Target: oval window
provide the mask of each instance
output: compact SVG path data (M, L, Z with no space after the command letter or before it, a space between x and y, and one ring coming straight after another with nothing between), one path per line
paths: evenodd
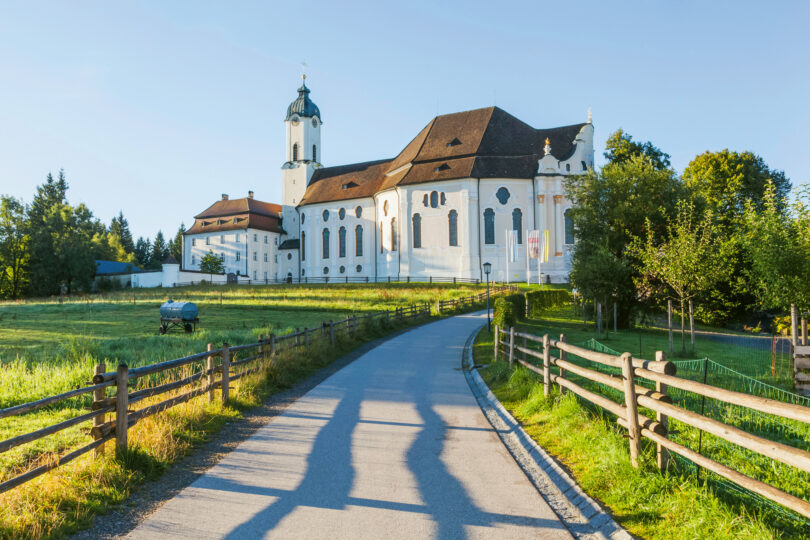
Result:
M356 272L360 273L361 271L362 273L362 265L357 265L356 268Z
M323 221L328 221L329 217L329 212L328 210L324 210L322 215L323 217Z
M510 195L509 191L504 187L500 187L496 193L496 197L501 204L504 205L509 201Z
M290 253L287 254L287 259L290 260L291 260L292 256L292 254Z
M328 267L324 267L323 270L323 274L327 274L329 273L329 269Z
M340 208L338 213L340 221L341 219L342 221L345 217L345 210L344 208Z
M341 266L339 267L339 271L341 274L345 273L346 268L344 267L346 266Z

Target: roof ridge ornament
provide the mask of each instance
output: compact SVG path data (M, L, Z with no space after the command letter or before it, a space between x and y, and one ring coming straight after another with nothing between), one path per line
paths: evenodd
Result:
M548 137L545 140L544 153L545 157L551 154L551 150L550 141Z

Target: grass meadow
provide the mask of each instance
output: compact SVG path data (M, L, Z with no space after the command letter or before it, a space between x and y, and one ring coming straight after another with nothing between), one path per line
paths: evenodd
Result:
M485 330L477 336L474 353L476 364L490 364L480 372L496 395L521 423L532 437L568 467L584 489L607 506L619 522L635 535L649 539L705 538L810 538L807 521L776 505L742 490L720 478L697 469L692 463L680 458L673 459L668 470L662 474L655 466L655 445L645 440L641 469L635 469L631 466L627 439L611 415L584 400L555 391L550 399L544 399L540 378L520 365L511 371L506 362L492 363L493 335ZM810 474L745 450L670 418L671 438L734 469L810 501ZM765 415L672 389L673 400L679 405L764 437L805 449L810 448L810 426ZM518 326L521 331L541 335L547 332L555 336L565 333L568 342L577 343L594 337L593 325L584 325L570 306L550 310L542 319L522 321ZM600 341L613 349L645 358L654 358L654 350L668 348L667 332L655 328L620 332ZM700 339L697 354L743 370L739 359L746 354L742 347ZM620 392L569 374L578 384L619 402L624 400ZM591 369L597 365L569 354L568 359ZM654 418L654 412L641 408L641 413ZM710 385L724 386L723 381L709 380ZM639 356L639 337L644 348Z
M152 289L58 301L31 301L0 304L0 409L25 403L88 384L96 363L105 363L109 372L120 362L133 367L172 359L205 350L208 343L237 345L256 341L259 334L284 334L297 328L316 327L326 321L418 303L467 296L482 291L474 285L429 284L332 284L177 288L172 290ZM240 379L229 407L199 398L138 423L130 432L131 450L124 460L113 459L110 448L101 459L82 458L0 496L0 537L59 537L88 525L93 516L124 500L133 487L154 476L245 410L259 404L269 395L289 387L362 343L396 329L378 322L361 325L358 340L341 335L335 348L314 339L309 354L284 357L257 376ZM90 441L89 422L0 454L0 482ZM24 415L0 419L0 441L85 413L92 402L88 394ZM159 305L167 299L196 301L200 309L198 331L190 335L180 332L158 335ZM166 377L185 377L194 366L167 373ZM137 380L140 386L166 381L154 378ZM137 409L170 396L165 395L138 404Z

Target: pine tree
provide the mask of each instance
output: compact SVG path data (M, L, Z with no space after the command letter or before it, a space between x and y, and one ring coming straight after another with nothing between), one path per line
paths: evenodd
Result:
M127 253L134 253L135 248L133 238L128 225L128 222L124 216L122 211L119 211L119 215L117 217L113 217L108 232L119 237L121 245Z
M135 245L134 252L136 260L136 264L142 269L150 268L151 244L149 238L139 237Z
M159 230L156 235L155 239L152 244L152 250L150 255L149 268L155 269L159 269L168 252L166 243L162 231Z
M178 262L182 262L182 256L183 236L185 232L185 227L183 222L181 224L173 240L174 241L170 241L170 252Z

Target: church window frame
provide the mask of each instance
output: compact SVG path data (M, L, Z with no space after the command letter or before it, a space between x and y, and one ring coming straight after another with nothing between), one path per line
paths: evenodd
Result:
M363 256L363 226L358 224L355 228L355 256L359 257Z
M346 258L346 228L343 226L341 226L338 231L338 258Z
M292 149L292 161L298 161L298 157L299 151L298 143L294 143Z
M338 212L338 216L340 220L344 220L346 215L345 208L343 208L341 207Z
M485 209L483 214L484 224L484 243L487 245L495 245L495 211L491 208Z
M324 209L322 213L323 221L326 222L328 221L329 217L329 211L328 209Z
M361 218L362 216L362 207L358 205L355 209L355 214L357 218Z
M317 146L318 145L314 144L312 146L312 159L313 161L317 161Z
M422 219L420 213L414 213L412 217L412 238L413 248L422 248L421 225Z
M516 235L517 244L522 244L523 218L523 211L519 208L514 208L512 212L512 230L515 231Z
M448 224L449 246L456 247L459 245L458 240L458 212L454 209L448 213Z
M305 231L302 231L301 234L300 245L301 259L303 262L306 258L306 235Z
M564 243L567 245L573 245L575 242L574 227L573 220L571 216L571 208L567 208L563 213L564 225Z
M322 232L322 259L329 259L330 257L329 245L330 237L330 232L328 228L324 228Z
M430 195L430 207L433 208L438 208L439 204L439 195L437 191L432 191Z

